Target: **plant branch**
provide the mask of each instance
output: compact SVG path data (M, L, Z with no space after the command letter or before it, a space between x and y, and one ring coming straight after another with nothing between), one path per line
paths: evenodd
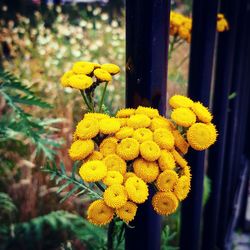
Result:
M108 83L109 82L105 82L105 84L102 94L101 100L99 104L99 112L103 111L102 110L102 107L105 95Z

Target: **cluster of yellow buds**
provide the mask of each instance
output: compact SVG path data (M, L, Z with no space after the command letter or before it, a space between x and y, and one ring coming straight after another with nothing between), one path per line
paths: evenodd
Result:
M216 141L217 133L215 126L211 123L212 117L208 109L198 102L194 102L185 96L176 95L170 98L169 103L173 109L170 120L160 115L157 109L140 106L136 109L128 108L119 110L115 117L100 113L86 113L83 118L78 124L74 133L74 140L69 150L69 155L72 160L83 161L78 173L85 183L95 183L103 192L101 198L91 203L87 212L88 220L95 225L104 225L108 223L116 216L127 223L133 220L136 214L138 205L144 203L148 198L150 186L154 187L156 191L151 201L154 209L159 215L168 215L175 212L180 202L187 197L190 190L191 177L190 168L187 161L182 157L187 153L189 146L197 150L203 150L209 147Z

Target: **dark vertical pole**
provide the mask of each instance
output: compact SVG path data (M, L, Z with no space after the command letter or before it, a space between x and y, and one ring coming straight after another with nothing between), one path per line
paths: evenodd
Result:
M233 67L234 65L235 46L237 38L237 23L241 1L228 0L230 1L221 1L221 8L220 12L224 13L230 25L230 30L219 35L217 50L216 63L215 84L213 98L213 107L214 123L216 124L219 134L218 142L209 150L208 167L208 175L211 180L212 186L210 196L204 211L203 236L203 245L202 249L210 250L215 248L216 242L216 238L218 234L221 236L221 231L219 230L219 226L222 231L221 225L222 227L221 221L226 221L226 216L220 217L219 216L219 210L221 202L221 190L223 175L223 171L225 152L226 138L228 114L229 99L228 98L231 88ZM228 193L223 193L223 203L225 202L224 198ZM219 217L221 219L220 224L218 222Z
M202 101L205 105L209 105L209 101L213 69L215 40L216 34L216 20L218 5L218 1L200 0L193 0L193 18L192 35L190 59L189 80L188 91L189 95L192 99ZM191 191L189 197L183 202L182 209L181 227L180 246L181 250L200 250L200 239L202 215L202 200L203 190L204 168L205 152L192 152L189 153L189 163L191 167L193 176L191 186Z
M126 107L136 107L139 105L151 106L159 109L162 114L165 114L166 108L166 94L167 72L168 44L169 15L170 11L170 0L136 0L132 1L126 1L126 81ZM126 250L160 250L160 232L161 222L160 217L153 210L151 203L151 199L153 192L150 188L150 197L147 202L140 206L133 224L134 228L126 228Z

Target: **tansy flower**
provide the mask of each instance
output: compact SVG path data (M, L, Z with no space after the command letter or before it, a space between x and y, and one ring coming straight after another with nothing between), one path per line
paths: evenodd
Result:
M167 169L174 169L175 167L175 160L172 154L166 150L163 150L162 149L161 154L158 160L159 166L162 171L166 170Z
M215 141L217 136L217 132L214 126L212 126L202 123L195 123L188 129L187 134L187 139L191 147L195 149L196 150L204 150L211 146Z
M190 179L186 176L181 176L178 180L174 188L174 192L177 197L180 201L185 199L187 196L190 190Z
M74 72L71 70L66 72L65 72L61 78L60 81L61 79L61 85L64 87L69 87L69 79L73 74L74 76Z
M175 145L181 152L181 153L186 154L188 151L189 145L183 137L178 130L172 130L172 133L174 137Z
M158 165L154 162L148 162L141 158L137 158L133 163L133 165L134 173L145 182L150 183L154 181L158 177L159 173L159 169Z
M103 69L99 68L98 68L94 70L94 73L95 77L101 81L108 82L112 80L112 78L111 74L107 71Z
M161 128L159 128L155 130L153 136L154 141L160 146L160 148L164 149L168 149L169 150L173 148L174 144L174 137L172 133L167 129Z
M69 150L69 154L70 158L74 161L78 160L82 160L87 157L87 156L93 152L94 148L94 142L91 140L75 140L77 141L73 142Z
M120 121L118 119L114 118L105 118L101 120L100 119L99 124L100 132L104 134L108 134L117 133L115 132L119 131L120 127Z
M86 118L101 120L101 119L110 118L109 115L101 113L86 113L84 116L84 118L88 119Z
M143 114L149 117L149 118L153 118L159 116L159 114L158 110L150 107L137 106L139 107L135 110L135 114Z
M117 132L116 132L115 136L116 138L121 140L122 139L129 137L133 137L132 136L134 133L134 129L130 127L123 127Z
M117 112L116 117L119 118L125 118L129 117L135 113L135 109L131 108L124 108L126 109L121 109Z
M138 141L132 138L124 138L126 139L122 139L122 140L118 145L116 151L119 156L125 160L132 160L139 156L139 149L140 147Z
M88 118L88 119L85 118L79 122L76 128L76 135L81 139L91 139L96 136L99 132L99 127L98 120L94 119L92 119Z
M161 151L159 147L155 142L151 141L144 141L140 146L140 153L143 158L148 161L154 161L158 159L160 157Z
M211 140L212 144L214 144L217 138L218 134L218 132L214 124L213 123L209 123L207 124L210 128L212 136Z
M111 170L120 172L123 176L126 172L126 163L122 158L115 154L110 154L106 156L103 161L107 167L108 171L112 171Z
M76 89L83 90L84 90L90 87L93 83L93 81L91 77L84 75L80 74L78 75L73 75L69 77L68 82L69 86Z
M127 194L125 187L119 184L115 184L113 185L108 187L105 191L103 195L105 203L110 207L115 208L119 208L125 205L128 197Z
M99 151L94 151L86 158L85 159L86 163L87 161L96 160L102 160L103 158L102 152L101 154Z
M161 117L156 117L152 119L151 124L149 128L153 131L154 131L159 128L171 129L171 125L169 121L164 117L159 116Z
M79 170L79 174L84 181L89 182L94 182L99 181L105 177L107 173L107 168L105 164L102 161L98 160L93 160L85 163L81 166Z
M145 142L143 141L153 140L153 134L151 130L146 128L139 128L138 130L137 128L133 134L133 138L137 140L140 143Z
M150 126L151 121L149 117L143 114L136 114L129 117L131 118L128 118L127 123L128 126L134 128L134 129L148 127Z
M133 220L136 214L137 210L137 205L134 203L130 201L127 201L125 205L120 208L116 209L116 213L120 219L121 219L127 223L128 223Z
M117 171L108 171L106 176L104 177L102 181L103 181L103 182L106 186L110 186L116 184L122 184L123 182L123 177L121 173Z
M185 166L185 167L181 169L181 174L185 176L191 180L192 174L191 176L191 171L189 166Z
M104 139L101 143L99 149L101 153L105 156L112 154L114 154L116 152L116 148L118 144L117 141L117 139L113 137L111 137Z
M176 95L172 96L169 100L169 105L174 108L185 107L185 108L189 108L193 105L193 101L189 98L185 96L181 95Z
M129 199L136 203L144 203L146 200L148 196L148 187L146 183L141 179L135 176L133 177L129 177L126 182L125 185L125 186Z
M127 126L127 118L116 118L120 121L121 127L123 127Z
M175 150L172 150L171 152L177 164L182 168L183 168L188 164L186 160Z
M190 30L188 29L183 25L179 27L178 31L179 35L182 39L190 41L189 40L189 38L191 34L190 35Z
M88 209L87 214L87 218L92 224L99 225L99 226L108 224L113 218L114 214L114 209L111 208L106 205L104 201L100 199L101 200L97 200L91 203Z
M120 72L120 70L119 66L115 65L116 64L107 63L106 64L102 64L101 67L101 69L105 70L111 74L112 75L114 75Z
M171 115L171 119L178 125L185 127L189 127L196 122L196 115L188 108L184 108L180 107L182 108L177 108L172 111Z
M136 173L130 172L126 172L124 176L123 175L124 179L124 183L126 183L127 179L130 177L135 177L133 176L138 177L134 174Z
M193 111L201 122L208 123L210 123L213 117L211 113L209 111L204 105L203 107L203 104L199 102L195 102L192 106L193 107L191 107Z
M217 31L220 32L224 32L225 30L229 30L229 26L227 21L224 17L220 19L217 21Z
M158 177L156 182L157 186L160 191L172 191L177 182L178 178L178 176L176 172L172 170L165 170L165 171L161 173Z
M92 64L94 67L94 69L99 68L102 66L98 63L92 62Z
M79 140L79 138L76 133L76 130L73 134L73 139L72 137L73 141L73 142L77 140Z
M178 206L178 200L175 195L171 192L158 192L153 196L152 200L152 204L154 209L158 214L163 215L167 215L171 214L175 212Z
M94 69L94 67L93 63L87 62L77 62L73 65L72 70L73 72L77 74L84 74L86 75L92 73Z

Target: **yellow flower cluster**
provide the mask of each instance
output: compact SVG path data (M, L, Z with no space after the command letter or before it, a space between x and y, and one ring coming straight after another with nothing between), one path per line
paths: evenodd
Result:
M157 109L140 106L136 109L127 108L119 110L114 118L105 114L95 113L87 113L78 124L74 133L74 141L69 150L69 155L72 160L84 161L78 173L85 182L97 183L103 190L103 198L95 201L90 205L87 212L89 221L97 225L104 225L108 223L116 216L128 223L133 220L136 214L138 205L144 203L148 198L150 185L155 187L157 191L152 198L153 209L159 214L168 215L175 212L180 202L187 197L190 190L191 177L190 168L183 155L187 153L189 146L197 150L204 150L216 141L217 133L215 127L211 122L212 116L206 107L199 102L195 102L184 96L176 95L170 98L169 103L173 109L170 120L160 115Z
M189 44L191 40L192 20L192 19L179 13L172 11L171 10L170 17L170 35L178 37L176 36L178 36L182 39L187 41ZM217 17L217 31L219 32L223 32L229 29L228 21L226 19L223 14L218 14Z
M64 74L61 78L61 85L64 87L71 87L76 89L83 90L90 88L93 85L97 83L97 84L101 82L110 82L112 79L112 75L114 75L120 72L120 69L118 65L112 64L109 63L100 65L101 64L96 63L81 61L74 63L72 69L64 73Z

